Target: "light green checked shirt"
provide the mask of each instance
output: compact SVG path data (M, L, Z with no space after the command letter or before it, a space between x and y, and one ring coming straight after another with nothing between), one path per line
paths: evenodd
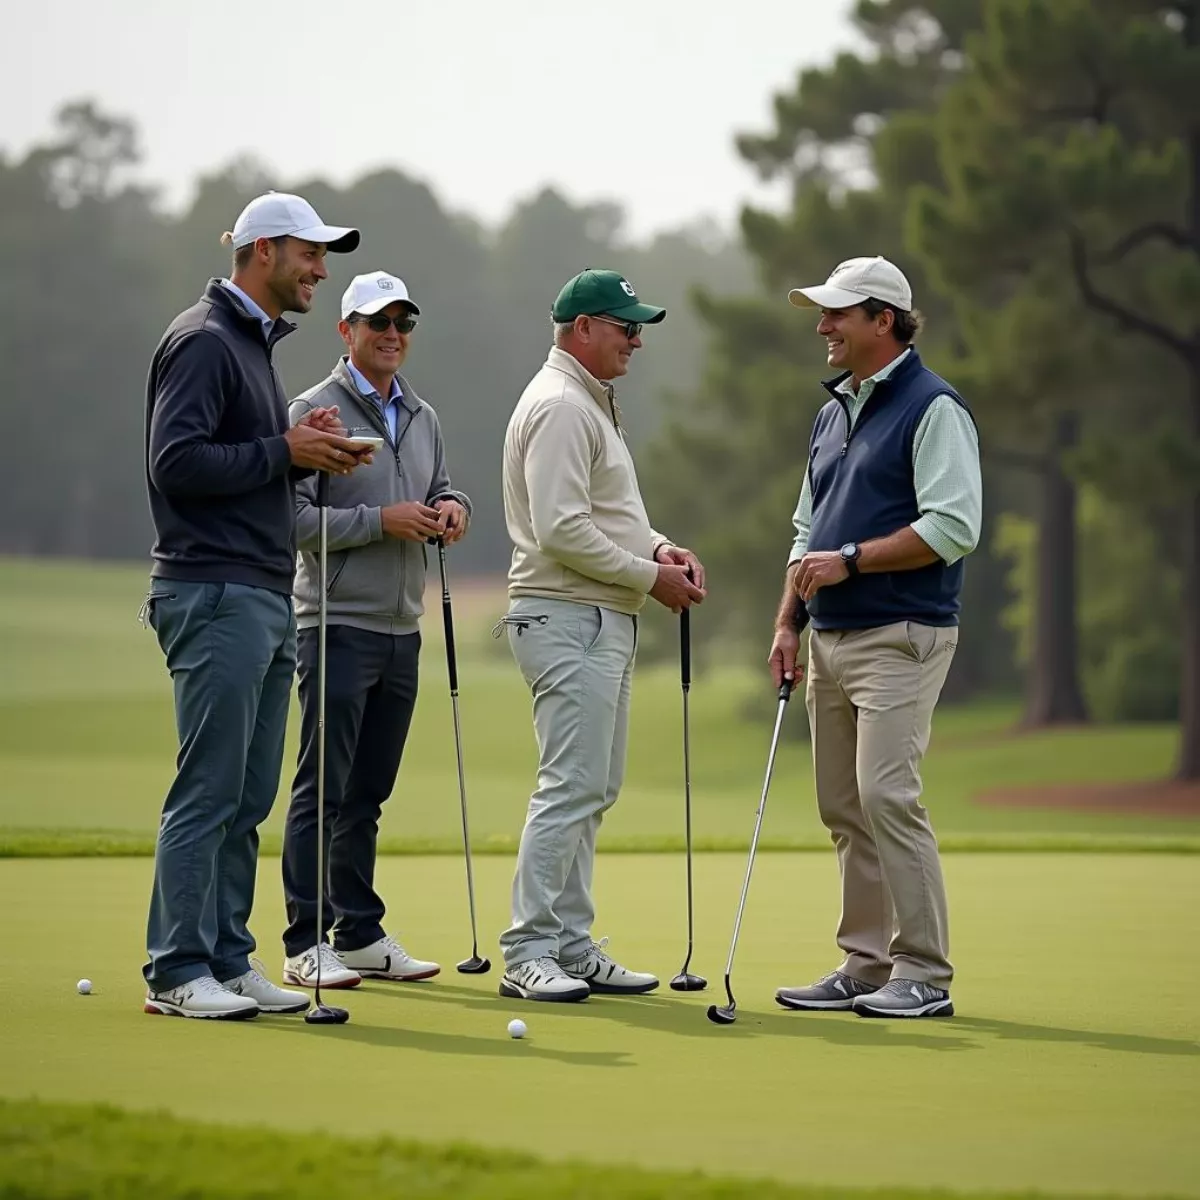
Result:
M977 428L967 411L947 393L933 399L915 431L913 446L913 476L920 517L910 527L948 566L971 552L979 541L982 516L982 489ZM851 430L878 382L887 379L911 351L906 350L876 374L863 380L856 395L848 377L836 389L847 399ZM788 560L789 566L805 555L812 519L811 479L806 468L798 504L792 519L797 533Z

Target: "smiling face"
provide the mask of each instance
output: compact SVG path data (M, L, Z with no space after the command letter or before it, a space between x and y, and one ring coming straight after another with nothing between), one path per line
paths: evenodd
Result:
M327 250L325 245L289 237L270 243L271 251L264 283L280 313L287 312L305 313L310 310L316 285L329 276L324 262Z
M351 319L340 321L338 328L350 352L351 362L372 382L389 379L399 371L406 358L412 333L397 330L394 319L410 317L411 311L402 301L396 301L369 318L355 313ZM368 323L381 324L376 318L388 318L386 328L381 331L373 330Z
M568 348L596 379L608 381L624 376L627 372L632 354L643 345L640 335L628 337L628 323L606 316L579 316L575 321Z
M849 370L857 380L875 373L881 352L894 353L891 336L892 314L887 310L874 317L868 315L862 305L841 309L822 308L816 332L827 341L827 360L830 366L843 371Z

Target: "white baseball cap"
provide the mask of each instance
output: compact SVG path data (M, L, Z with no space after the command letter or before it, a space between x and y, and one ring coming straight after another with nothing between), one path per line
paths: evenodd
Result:
M223 237L222 242L231 243L235 250L252 243L259 238L290 236L310 242L324 244L330 252L343 253L356 250L361 236L357 229L325 225L309 202L296 195L269 191L249 202L238 217L232 232Z
M912 290L907 279L897 266L881 256L853 258L840 263L831 274L824 285L791 289L789 299L793 306L837 309L852 307L870 299L881 301L905 312L912 311Z
M346 319L352 314L373 315L393 303L401 302L415 315L420 315L420 309L410 298L406 284L399 278L384 271L378 271L354 276L342 297L341 306L342 319Z

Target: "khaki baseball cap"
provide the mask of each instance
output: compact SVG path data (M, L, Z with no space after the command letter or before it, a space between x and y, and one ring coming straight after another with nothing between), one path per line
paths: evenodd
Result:
M825 284L793 289L789 292L789 300L793 306L838 309L853 307L871 298L891 305L900 311L909 312L913 307L911 287L908 280L896 265L880 256L853 258L840 263L831 274Z

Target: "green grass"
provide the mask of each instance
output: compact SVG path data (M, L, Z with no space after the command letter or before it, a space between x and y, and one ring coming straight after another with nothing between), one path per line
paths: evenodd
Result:
M133 1112L308 1134L309 1151L296 1160L283 1141L220 1141L233 1135L168 1127L160 1154L150 1125L88 1116L79 1140L54 1134L73 1114L33 1113L30 1155L48 1172L46 1195L282 1195L295 1165L315 1156L317 1179L329 1178L338 1136L395 1137L425 1148L378 1151L394 1187L407 1154L428 1165L429 1187L462 1185L461 1195L512 1196L530 1180L531 1164L479 1157L469 1172L449 1142L536 1156L557 1165L589 1161L598 1180L622 1162L647 1171L699 1169L715 1177L763 1178L833 1197L836 1186L897 1189L883 1196L930 1196L937 1190L1200 1196L1200 1031L1196 1019L1200 959L1193 953L1200 874L1188 856L1012 854L948 856L957 1018L912 1025L779 1011L770 999L775 986L807 979L835 962L836 866L831 855L767 855L757 863L734 976L740 1020L724 1030L705 1021L704 1007L717 997L745 857L712 853L697 860L697 945L693 966L712 980L708 994L592 999L580 1006L519 1005L496 996L496 977L462 977L450 971L427 985L368 984L343 998L353 1017L346 1027L320 1030L291 1017L228 1025L150 1018L140 1012L144 922L152 865L147 859L0 861L0 909L9 914L0 982L0 1098L112 1105ZM677 971L685 942L681 857L606 854L597 865L598 928L622 959L667 977ZM470 949L461 861L400 856L380 863L380 881L397 930L416 953L450 964ZM512 860L491 856L476 864L483 951L491 954L506 915ZM278 859L263 859L253 926L269 971L278 974L282 922ZM220 1149L245 1146L256 1192L231 1190L224 1182L243 1160ZM544 1195L585 1195L584 1175L549 1175ZM636 1175L633 1195L679 1194L683 1182ZM518 1011L531 1026L526 1041L507 1039L504 1025ZM135 1182L92 1189L88 1173ZM15 1174L6 1146L0 1196ZM176 1191L159 1192L155 1172L170 1174ZM76 995L78 977L93 979L94 995Z
M147 584L142 568L0 558L0 775L5 783L0 825L0 852L148 853L173 769L175 745L170 685L154 636L134 619ZM1124 726L1019 736L1011 732L1017 711L1009 704L991 703L940 710L924 771L927 803L946 846L1093 848L1109 839L1113 848L1152 848L1168 838L1200 838L1200 819L988 807L975 801L982 789L1038 784L1151 780L1169 773L1178 736L1171 726ZM461 702L472 831L480 850L510 851L520 828L533 775L534 749L527 694L503 642L493 642L488 631L505 606L502 592L453 583L460 646ZM770 724L743 717L762 680L757 662L733 663L696 675L691 696L696 844L710 849L746 844L767 754ZM458 806L449 705L436 596L430 596L420 700L395 795L385 811L381 841L385 851L453 851L459 847ZM678 846L682 835L681 708L677 671L665 667L640 670L635 687L627 785L604 827L607 848L658 849ZM767 848L825 847L828 841L816 818L808 747L794 738L781 748L764 835ZM266 846L277 846L286 804L280 802L264 827ZM296 719L292 720L281 790L284 801L295 759ZM791 728L805 719L798 703L787 714Z
M935 1200L962 1194L918 1188L853 1189L792 1187L767 1181L713 1180L696 1174L622 1169L619 1194L609 1173L591 1164L547 1164L531 1156L487 1151L466 1145L437 1147L392 1138L360 1139L303 1136L262 1129L225 1129L163 1115L133 1115L107 1107L0 1101L0 1194L11 1200L67 1200L102 1195L108 1200L226 1200L233 1196L267 1200L292 1200L301 1195L337 1200L525 1200L532 1195L579 1200L605 1200L617 1194L630 1200L739 1200ZM976 1200L1027 1200L1034 1192L972 1193Z

